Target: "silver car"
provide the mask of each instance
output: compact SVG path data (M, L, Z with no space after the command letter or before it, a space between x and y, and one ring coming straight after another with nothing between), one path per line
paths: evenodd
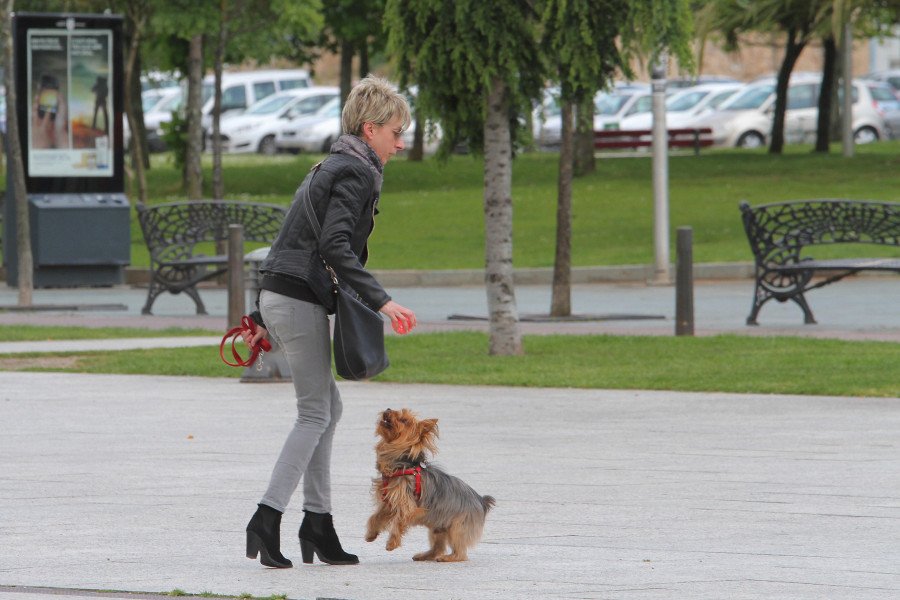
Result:
M765 79L749 85L722 104L719 110L685 124L686 127L712 127L714 144L719 147L757 148L766 145L770 138L774 112L776 83L775 79ZM815 141L817 124L820 77L799 75L791 79L788 90L788 102L785 114L784 131L785 143L811 143ZM884 120L874 107L867 87L859 80L854 80L853 130L856 143L866 143L886 138L886 129Z

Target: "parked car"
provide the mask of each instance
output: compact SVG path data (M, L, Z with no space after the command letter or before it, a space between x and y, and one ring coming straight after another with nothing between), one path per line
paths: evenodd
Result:
M681 128L688 122L719 107L722 103L745 86L740 83L707 83L692 87L684 88L674 93L666 99L666 125L668 129ZM625 130L646 130L652 128L653 116L652 111L632 115L622 119L618 128Z
M151 152L160 152L165 150L165 144L162 142L160 124L171 120L171 110L178 110L181 93L180 87L165 87L163 88L150 88L142 93L142 110L144 117L144 123L147 134L148 148ZM127 118L123 118L123 141L126 148L128 148L131 140L130 126Z
M890 85L886 83L869 79L865 84L868 89L876 110L884 120L889 139L900 139L900 96L897 91Z
M610 92L599 92L594 99L594 130L611 129L617 129L621 120L627 116L652 111L652 98L649 85L645 84L619 84ZM537 141L538 147L544 150L554 150L559 148L561 133L561 115L547 117L541 128Z
M296 119L288 126L282 129L276 137L275 144L279 150L293 152L328 153L332 145L342 133L340 98L336 98L327 103L313 115ZM439 126L429 126L425 133L425 153L434 153L439 145L441 132ZM413 145L416 122L412 121L410 125L404 132L402 137L406 151Z
M275 154L278 150L275 139L283 129L292 127L294 121L313 114L327 103L339 99L339 88L322 86L289 90L271 95L252 105L245 111L239 114L223 118L220 124L220 137L222 144L222 151L226 153L236 153L257 152L265 154ZM211 131L207 136L207 148L211 147L213 139Z
M311 87L311 82L308 72L302 69L277 69L267 70L222 73L222 90L221 115L244 110L251 105L277 92L293 89ZM215 78L212 74L203 79L202 96L201 123L205 135L211 128L214 102Z
M751 84L722 104L718 110L688 122L685 126L712 127L714 144L720 147L754 148L764 146L769 140L772 128L777 82L773 79L764 79ZM808 143L815 140L817 124L820 77L802 74L792 78L789 84L784 126L786 143ZM886 138L886 131L883 118L875 110L867 87L859 80L854 80L853 130L856 143L866 143Z
M880 71L870 73L862 76L861 79L863 79L883 82L891 85L896 90L900 91L900 69L894 69L890 70Z
M699 76L670 79L667 82L667 88L671 88L676 90L698 86L713 83L723 83L740 84L741 82L733 77L716 75L699 75Z
M148 110L144 112L144 123L150 152L162 152L166 150L166 146L163 140L163 124L168 123L172 120L172 114L179 111L182 103L182 91L180 87L168 88L166 94Z
M341 115L340 97L331 100L321 107L318 111L311 115L295 119L276 134L275 145L279 150L294 152L328 152L332 143L341 135Z

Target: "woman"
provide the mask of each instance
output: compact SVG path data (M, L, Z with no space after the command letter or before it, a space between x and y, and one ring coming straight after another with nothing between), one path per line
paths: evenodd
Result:
M263 565L287 569L293 565L280 551L280 519L302 477L304 484L304 517L299 533L303 561L311 564L313 553L329 564L358 564L358 557L343 551L331 519L330 466L333 434L343 408L331 369L330 330L328 316L334 309L334 287L323 261L333 268L342 284L348 285L367 303L389 317L396 332L404 335L417 325L414 312L394 302L364 266L367 258L367 239L373 228L381 186L384 163L405 146L401 137L411 120L408 104L387 81L370 75L351 90L341 114L344 133L332 147L330 155L312 170L301 185L267 258L261 266L259 311L250 316L260 325L255 334L244 332L244 341L252 348L268 334L274 338L289 362L297 400L298 416L275 465L267 490L247 527L247 557L255 559L258 554ZM318 241L305 208L308 199L322 228Z

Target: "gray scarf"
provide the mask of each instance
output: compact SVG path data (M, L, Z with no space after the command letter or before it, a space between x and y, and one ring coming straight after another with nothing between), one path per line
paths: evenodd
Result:
M380 191L383 183L383 164L374 149L363 140L354 135L344 134L331 146L331 153L336 154L342 154L356 157L365 163L372 172L375 182L375 187L376 193L380 195Z

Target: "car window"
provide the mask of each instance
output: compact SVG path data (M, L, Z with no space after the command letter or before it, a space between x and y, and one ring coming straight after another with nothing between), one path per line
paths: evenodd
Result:
M870 86L869 89L874 100L885 102L896 102L898 101L897 97L893 94L889 88L881 86Z
M628 110L626 116L629 115L650 112L652 109L653 98L649 95L638 98Z
M695 91L681 94L672 97L667 103L667 109L674 112L685 111L695 106L710 93L708 92Z
M268 81L264 82L258 82L253 84L254 93L254 97L257 101L267 97L275 93L276 89L274 81Z
M900 76L895 76L897 77L891 76L893 77L888 77L884 80L896 89L900 90Z
M616 115L619 111L632 95L630 94L622 94L617 93L603 96L595 102L595 115Z
M319 109L316 111L315 115L319 117L326 117L339 116L341 108L340 103L340 97L335 97L330 100Z
M730 90L726 91L720 92L715 93L708 103L707 106L712 109L718 108L721 105L727 100L732 97L737 93L737 90Z
M859 98L859 92L855 84L852 88L852 103L857 103ZM837 92L838 92L838 101L839 103L843 101L843 85L839 85Z
M278 96L270 97L259 102L250 107L244 114L264 115L268 115L277 113L294 99L293 97L286 95L280 95Z
M756 109L760 108L763 104L775 91L774 85L763 85L761 86L755 86L740 93L722 105L722 110L739 110Z
M809 83L811 84L801 84L791 86L788 91L788 96L787 109L798 109L811 108L817 106L817 92L818 84Z
M312 96L299 101L292 109L292 111L300 114L306 114L313 113L321 107L328 101L334 98L331 96Z
M167 112L176 111L179 109L181 102L182 94L178 93L157 103L153 108L151 112Z
M201 90L202 90L201 101L201 105L205 104L209 99L213 97L215 90L214 84L203 84Z
M279 80L279 83L281 90L287 90L292 89L309 87L309 81L306 79L289 79L287 80Z
M242 84L225 88L222 93L222 108L227 109L243 108L247 107L246 90Z

